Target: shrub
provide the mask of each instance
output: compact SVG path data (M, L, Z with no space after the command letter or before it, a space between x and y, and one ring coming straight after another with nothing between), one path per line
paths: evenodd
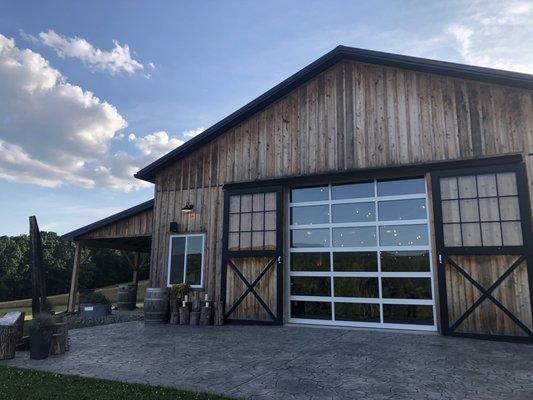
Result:
M49 328L50 328L55 325L55 321L53 317L49 314L44 313L38 314L33 318L32 322L32 326L38 329L39 330L43 330Z
M184 283L179 283L181 284L173 284L171 288L171 293L172 297L183 297L189 293L190 287L188 284Z
M84 296L84 303L95 304L111 304L110 300L104 295L98 292L92 292Z

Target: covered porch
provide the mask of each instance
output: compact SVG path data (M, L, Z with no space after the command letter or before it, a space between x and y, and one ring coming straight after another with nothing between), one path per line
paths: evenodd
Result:
M154 203L153 199L83 227L61 236L62 240L74 243L75 250L68 304L68 312L75 312L77 300L79 275L86 258L83 254L83 248L90 247L120 250L132 269L132 281L136 286L138 282L138 271L143 266L142 254L150 253L153 227L153 207Z

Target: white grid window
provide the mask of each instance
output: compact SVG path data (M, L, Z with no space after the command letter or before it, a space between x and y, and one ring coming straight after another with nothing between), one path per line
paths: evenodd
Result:
M426 185L423 178L416 178L291 189L289 224L289 246L290 250L288 295L289 321L301 323L409 329L436 330L429 227L428 223Z
M185 283L189 284L191 288L203 288L204 254L204 234L186 234L182 235L170 235L169 255L167 279L167 286L179 283Z

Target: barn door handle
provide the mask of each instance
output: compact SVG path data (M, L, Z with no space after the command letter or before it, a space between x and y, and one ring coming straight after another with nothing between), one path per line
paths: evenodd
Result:
M282 257L281 256L282 255L278 256L277 261L278 264L281 264L282 262Z

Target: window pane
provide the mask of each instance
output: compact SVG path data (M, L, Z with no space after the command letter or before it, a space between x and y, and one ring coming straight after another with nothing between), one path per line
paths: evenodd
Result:
M254 212L252 215L252 230L255 231L260 231L264 230L264 213L262 212Z
M499 196L517 195L517 187L515 174L513 171L508 173L501 173L497 174L498 192Z
M252 249L255 250L263 250L264 232L262 231L258 231L256 232L252 232Z
M463 244L465 247L474 246L481 246L481 242L480 223L467 223L465 224L461 224L462 232Z
M481 221L498 221L500 218L498 208L498 198L480 198L479 201L479 207L480 217Z
M426 204L425 199L408 199L410 200L405 200L383 201L378 203L378 213L380 221L409 220L414 219L427 219Z
M230 213L236 213L240 212L240 196L230 196Z
M381 257L381 270L384 272L423 272L430 271L430 256L428 251L383 251L380 253Z
M341 272L359 271L360 272L370 272L377 271L377 252L334 252L333 255L334 271Z
M376 245L376 228L373 226L369 227L360 227L338 228L333 228L332 236L333 240L333 247L367 247Z
M291 295L312 296L331 296L331 278L327 277L301 277L291 277Z
M228 236L228 250L232 251L236 251L239 250L239 234L237 233L230 233Z
M389 225L389 226L380 226L380 241L382 246L405 246L428 245L428 236L427 225Z
M291 207L291 224L295 225L316 224L320 224L329 223L329 205L321 205L317 206Z
M409 305L383 304L383 315L385 323L407 324L426 325L433 325L433 307L428 305Z
M442 212L443 222L446 223L456 222L460 222L459 200L447 200L442 202Z
M350 184L336 185L332 186L332 200L342 199L361 198L374 197L374 183L360 183Z
M500 222L491 222L489 223L481 223L481 227L483 242L483 246L502 246L502 238L500 226Z
M496 182L496 176L493 174L486 174L477 176L478 192L479 197L484 197L495 196L497 195Z
M369 304L347 303L335 303L335 319L341 321L348 321L371 322L380 322L380 310L378 304Z
M229 217L229 232L238 232L239 230L239 228L240 214L230 214Z
M335 223L360 222L375 221L375 205L372 201L372 203L364 203L342 204L334 204L330 207L332 207L332 222Z
M364 297L375 298L379 297L378 282L378 278L363 278L341 277L336 277L334 280L334 289L336 297Z
M182 283L184 278L184 268L185 246L185 237L173 237L172 240L171 259L171 263L169 275L169 283L172 284L178 283Z
M277 214L275 211L265 212L265 230L276 230L276 222Z
M432 299L431 290L431 278L382 278L382 284L383 298L421 299Z
M301 229L297 230L291 230L291 246L296 248L309 247L329 247L330 243L329 238L329 229Z
M240 250L250 250L251 248L251 232L244 232L240 234Z
M457 199L458 197L458 190L457 181L456 177L452 177L448 178L441 178L440 181L441 198L444 199Z
M330 271L330 254L323 252L315 252L311 253L291 253L291 271Z
M252 203L253 211L260 211L258 212L264 211L264 200L265 196L264 193L258 193L253 195Z
M187 271L186 282L191 285L201 285L201 269L202 261L203 241L203 237L199 236L189 236L187 239L187 263L186 267Z
M479 221L478 199L469 199L467 200L461 200L460 203L461 218L461 222L475 222Z
M384 181L378 182L378 196L386 196L397 195L425 193L425 183L423 178L419 178L415 179L408 179L400 180Z
M265 210L268 211L276 211L277 194L274 192L268 192L270 193L265 193Z
M251 212L252 210L252 195L242 195L241 198L241 212Z
M443 226L444 242L445 246L450 247L461 247L462 245L461 227L460 224L444 224Z
M504 245L509 246L519 246L523 245L522 233L521 226L521 222L502 222L503 241Z
M520 213L519 208L518 197L505 197L499 198L500 206L500 213L502 221L509 220L520 220Z
M476 180L476 175L470 176L462 176L458 177L458 182L459 194L460 198L473 198L477 197Z
M304 202L324 200L329 200L329 191L327 186L322 187L303 188L295 189L291 189L291 202Z
M267 250L275 250L276 248L276 232L274 231L266 231L265 234L265 244L264 249Z
M331 303L329 302L291 301L291 318L312 319L329 320L332 318L331 307Z
M251 231L251 213L247 212L248 213L241 213L240 216L240 231Z

